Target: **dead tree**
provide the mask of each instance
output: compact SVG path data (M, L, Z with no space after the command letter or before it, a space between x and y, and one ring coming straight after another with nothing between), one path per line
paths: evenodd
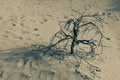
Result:
M57 49L66 50L64 51L69 52L69 54L74 56L76 58L78 65L76 65L76 67L80 67L81 60L82 61L83 61L87 63L90 67L94 68L95 71L100 72L100 69L97 67L91 64L87 61L87 57L91 57L92 58L96 56L98 56L100 55L96 53L96 48L101 48L100 54L103 50L102 39L105 38L103 31L104 23L105 23L103 19L102 20L101 15L97 14L98 13L90 15L83 13L78 18L70 19L66 21L65 20L65 25L63 26L61 26L60 30L54 34L51 40L51 45L49 47ZM87 46L87 49L83 48L83 46ZM76 71L77 73L77 70Z

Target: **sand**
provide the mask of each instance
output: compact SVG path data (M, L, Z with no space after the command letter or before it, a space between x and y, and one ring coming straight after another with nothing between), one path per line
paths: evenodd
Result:
M110 41L104 41L105 45L109 46L107 48L106 46L101 56L103 57L103 61L97 64L102 70L103 71L99 73L100 78L96 78L95 80L119 80L120 78L120 67L119 69L120 63L120 35L120 31L119 33L120 27L120 12L119 7L120 1L118 0L0 0L0 55L1 61L0 61L2 68L0 69L4 71L3 75L4 76L0 78L0 80L39 80L35 77L38 75L33 75L35 70L33 68L32 78L28 78L32 76L28 74L31 72L25 73L24 73L28 71L19 71L22 66L23 62L17 61L22 57L18 57L13 54L20 53L23 55L22 52L29 51L29 46L32 45L39 45L50 42L51 37L54 33L60 29L59 22L60 21L65 21L71 18L76 16L76 13L71 10L71 8L80 12L86 11L84 12L91 14L95 13L99 13L105 16L105 21L110 25L105 25L105 35L110 38ZM55 68L57 68L61 69L62 68L63 70L59 70L55 76L55 78L53 79L50 77L46 78L48 79L42 79L45 78L44 75L40 80L59 80L61 79L58 79L58 75L63 74L61 80L65 77L68 78L63 80L66 80L79 80L79 78L75 78L77 77L71 75L71 79L69 77L68 73L72 74L72 68L67 69L67 67L63 65L61 68L59 63L59 66ZM48 73L47 71L42 71L43 70L47 70L45 69L40 67L41 71L39 71L38 72L38 73L43 72L42 75L47 74L51 75L49 71L49 67L45 67L48 69ZM11 76L9 73L11 73L11 69L16 68L17 66L19 72L13 72ZM10 57L12 59L6 61L4 61L4 59ZM13 62L9 61L13 59L11 57L11 56L15 57ZM55 64L54 66L49 64L54 70ZM43 63L39 63L44 65L41 66L47 66ZM28 70L25 67L24 70ZM20 73L21 72L25 74L24 75ZM53 62L50 63L54 63L54 60ZM20 77L25 76L22 78ZM46 63L48 63L47 60ZM64 71L65 68L66 71ZM21 54L16 54L19 55Z

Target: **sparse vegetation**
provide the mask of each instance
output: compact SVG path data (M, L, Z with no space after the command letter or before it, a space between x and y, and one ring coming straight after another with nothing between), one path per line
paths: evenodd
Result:
M86 65L89 66L89 71L97 77L96 72L100 72L101 71L99 67L93 65L87 60L93 59L97 56L99 56L101 58L99 54L103 52L103 46L102 39L105 38L103 31L104 27L104 23L105 23L103 19L102 19L100 14L98 13L90 15L85 13L79 13L80 17L66 20L68 21L60 21L59 24L61 27L59 31L55 33L51 39L50 46L49 46L46 48L57 50L58 50L59 53L59 49L60 50L65 52L65 55L70 55L74 57L76 59L75 72L76 73L80 74L83 79L84 80L89 80L91 79L87 76L83 76L81 72L77 69L80 68L82 64L80 63L84 62L88 64ZM60 25L63 24L65 25ZM107 37L106 39L108 39Z

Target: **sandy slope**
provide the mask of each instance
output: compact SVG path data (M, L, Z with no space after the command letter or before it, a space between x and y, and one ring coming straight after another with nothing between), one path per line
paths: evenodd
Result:
M120 78L120 68L119 70L120 62L120 41L120 31L119 33L120 27L120 15L119 11L115 10L116 6L113 6L112 4L115 0L68 0L21 0L0 0L0 43L1 57L7 56L2 54L5 53L1 51L8 51L9 54L9 50L23 47L27 47L28 45L35 44L41 44L46 42L49 43L50 37L60 28L58 24L58 21L64 21L68 19L73 15L75 16L76 13L73 13L71 9L71 7L81 12L85 10L87 11L85 12L92 14L92 13L101 12L105 12L106 19L104 20L109 23L110 27L106 25L106 35L112 39L108 42L108 41L103 42L107 45L111 47L109 47L105 48L104 54L102 54L104 60L105 61L97 65L101 67L102 71L100 74L101 79L100 77L98 80L119 80ZM8 74L9 72L9 67L6 66L10 64L6 62L7 63L3 63L5 68L3 69L8 69ZM109 17L108 15L109 12L112 14ZM14 80L12 77L11 76L11 80ZM20 78L18 79L15 80L22 80ZM109 10L111 10L114 9L113 11L109 11ZM18 73L20 77L20 75L22 75ZM22 50L21 48L20 52ZM8 80L7 77L6 80Z

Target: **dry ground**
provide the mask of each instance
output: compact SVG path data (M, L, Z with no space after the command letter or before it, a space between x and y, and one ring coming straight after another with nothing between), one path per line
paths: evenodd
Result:
M119 80L120 78L120 67L119 69L120 63L120 31L119 33L120 27L120 12L119 7L120 1L118 0L0 0L0 80L81 80L78 75L74 74L74 72L73 65L69 64L69 62L65 61L59 62L59 60L52 58L48 55L37 58L37 60L34 60L32 54L30 45L40 45L45 43L49 43L50 37L60 28L58 24L59 21L65 21L70 18L76 16L76 13L71 10L71 7L76 10L80 12L86 10L86 12L90 14L98 12L99 14L104 13L105 19L105 21L110 25L108 26L107 24L105 30L106 34L104 34L112 40L108 41L104 41L105 45L110 46L105 48L103 54L101 54L103 61L101 62L96 61L95 64L97 64L102 70L102 72L98 74L100 78L96 78L93 80ZM75 61L73 60L67 60L70 61ZM31 55L26 55L26 54L30 54ZM43 53L42 51L41 54ZM83 72L85 71L84 69Z

